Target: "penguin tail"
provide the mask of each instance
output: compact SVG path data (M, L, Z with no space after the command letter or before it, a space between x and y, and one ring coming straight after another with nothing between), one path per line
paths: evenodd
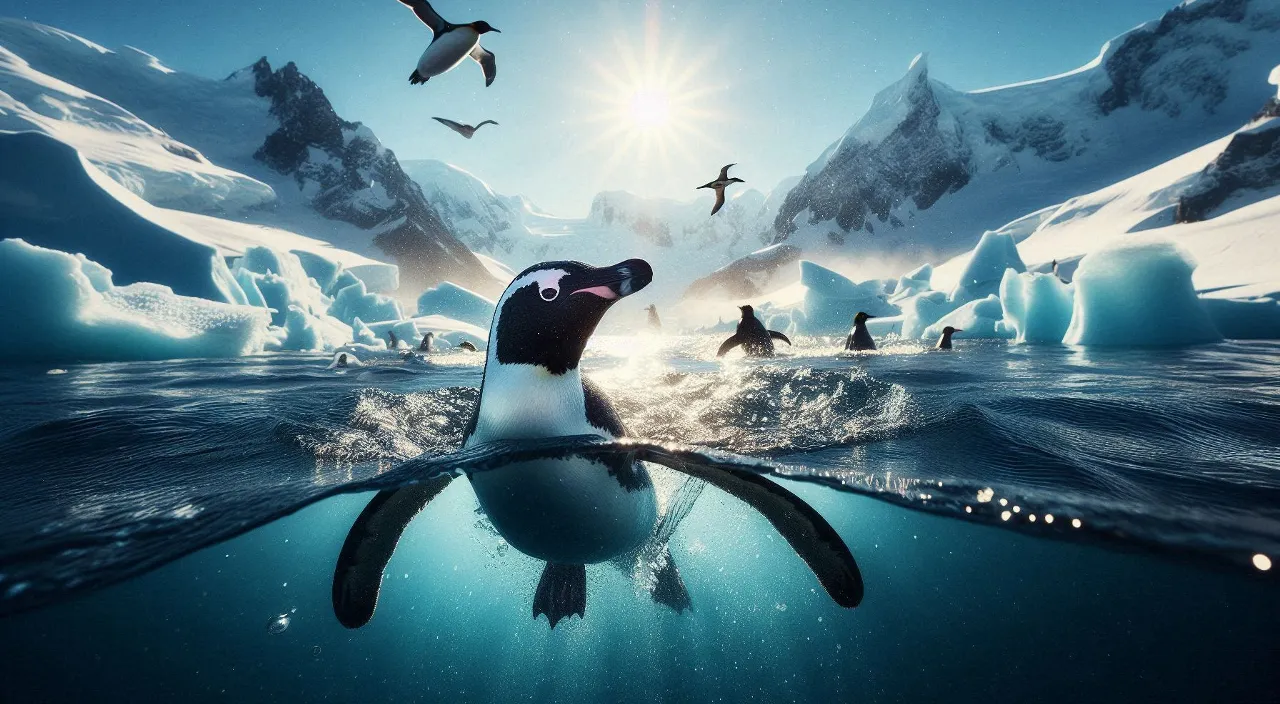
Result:
M552 630L560 620L576 614L581 618L585 617L586 581L585 564L562 564L549 562L544 569L537 587L533 605L533 617L535 621L539 615L546 614Z
M409 78L409 82L413 85L425 84L429 79L429 77L424 77L415 69L411 74Z

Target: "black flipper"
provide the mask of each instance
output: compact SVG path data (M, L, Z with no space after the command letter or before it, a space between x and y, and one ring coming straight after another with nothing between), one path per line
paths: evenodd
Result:
M564 618L576 613L581 618L585 617L586 594L586 581L585 564L562 564L549 562L544 569L537 587L533 605L533 617L535 621L539 615L546 615L552 629Z
M449 26L432 7L426 0L400 0L401 3L411 8L417 17L427 26L431 29L434 35L438 35Z
M336 617L343 626L354 629L365 625L372 617L377 604L384 571L401 536L408 524L427 504L447 487L452 477L442 476L423 483L379 492L364 509L351 528L336 563L332 591L332 602Z
M722 357L735 347L744 343L736 334L724 341L717 352L717 357Z
M682 472L706 481L749 505L764 516L810 568L824 588L838 605L848 608L856 607L863 599L863 581L854 557L838 534L820 514L801 499L783 487L762 476L744 471L689 464L672 467Z
M496 77L496 59L494 54L478 44L470 52L469 56L481 66L485 79L485 83L486 87L490 86L494 81Z
M671 556L668 547L663 546L664 566L655 574L656 584L651 592L651 596L654 602L667 606L677 613L682 613L687 610L692 611L691 598Z
M409 78L409 82L413 85L424 84L430 79L423 76L415 69L411 74Z
M780 340L786 342L789 346L793 345L787 336L780 332L770 330L768 332L769 336L773 339Z

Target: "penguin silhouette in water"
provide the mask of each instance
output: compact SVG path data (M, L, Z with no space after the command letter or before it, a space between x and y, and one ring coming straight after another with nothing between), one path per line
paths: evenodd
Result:
M854 326L846 340L845 351L853 351L876 350L876 345L866 326L866 320L877 317L860 311L854 317Z
M467 474L482 512L512 548L546 563L533 598L533 618L546 615L552 627L571 614L586 615L586 564L645 559L665 566L655 572L651 595L656 602L681 612L692 603L666 542L683 513L672 509L688 502L668 502L660 514L654 486L645 465L624 454L534 459ZM606 268L566 261L546 262L526 269L507 287L496 306L478 402L463 437L466 448L498 441L527 440L585 434L613 440L627 436L626 429L608 398L582 376L579 365L584 348L601 319L616 301L644 288L652 279L652 269L644 260L632 259ZM817 512L785 488L756 473L681 462L670 468L719 488L759 511L805 562L838 605L852 608L861 602L864 586L855 560L838 534ZM353 525L336 562L332 594L335 615L344 626L357 629L372 618L388 562L406 526L453 478L445 474L416 484L378 492Z
M399 341L393 330L388 330L387 334L388 344L388 350L394 350L398 349L399 345Z
M781 340L791 346L792 342L781 332L767 330L755 315L753 307L749 305L740 306L742 316L735 334L723 342L717 353L717 357L722 357L735 347L742 345L747 356L754 357L772 357L774 353L773 339Z
M471 352L476 352L477 350L475 345L469 341L464 340L458 344L458 348L464 350Z
M963 329L958 329L951 326L945 326L935 349L942 350L950 350L953 348L952 343L952 336L956 333L963 332Z
M424 335L420 344L418 350L425 353L431 351L432 341L434 336L434 332L428 331Z
M652 304L646 307L648 327L654 331L661 331L662 325L656 309L656 305Z
M346 368L349 366L348 359L346 353L341 353L333 366L340 368Z

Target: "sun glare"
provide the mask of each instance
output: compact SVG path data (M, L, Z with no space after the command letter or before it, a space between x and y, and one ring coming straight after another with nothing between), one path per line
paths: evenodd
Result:
M717 95L727 88L718 81L708 81L718 48L706 41L687 43L676 37L664 37L660 2L647 3L642 32L635 24L619 22L619 29L611 35L611 46L594 52L588 67L594 75L580 87L590 106L581 119L592 127L593 137L577 145L577 150L594 155L606 174L615 171L656 174L688 170L705 165L698 159L708 151L723 151L714 129L723 118L713 109Z

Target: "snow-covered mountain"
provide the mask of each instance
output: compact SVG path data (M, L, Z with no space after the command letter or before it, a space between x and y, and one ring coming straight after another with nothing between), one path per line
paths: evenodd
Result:
M655 300L674 300L691 281L768 244L773 235L772 222L782 196L796 181L783 181L769 197L755 189L740 190L715 217L708 216L713 202L709 195L685 202L667 199L645 198L621 191L599 193L593 200L586 218L566 218L547 214L523 197L497 194L479 178L460 168L434 160L404 161L404 168L418 183L453 232L474 251L488 255L517 271L540 260L569 258L597 262L639 256L653 263L661 278L662 288L654 291Z
M892 255L900 265L912 265L969 248L978 234L1032 212L1122 180L1233 131L1255 114L1268 96L1265 78L1275 63L1280 40L1280 0L1194 0L1109 42L1092 63L1068 73L1036 81L964 93L930 78L925 56L916 57L904 77L879 93L868 112L814 162L778 210L776 241L798 245L808 253L857 257Z
M142 51L127 47L116 52L67 32L20 20L0 20L0 131L40 131L76 148L89 162L151 205L287 230L365 256L396 262L404 295L411 299L422 289L447 279L489 294L501 286L485 265L451 234L431 203L369 129L338 117L321 89L290 63L274 71L265 58L221 81L179 73Z

